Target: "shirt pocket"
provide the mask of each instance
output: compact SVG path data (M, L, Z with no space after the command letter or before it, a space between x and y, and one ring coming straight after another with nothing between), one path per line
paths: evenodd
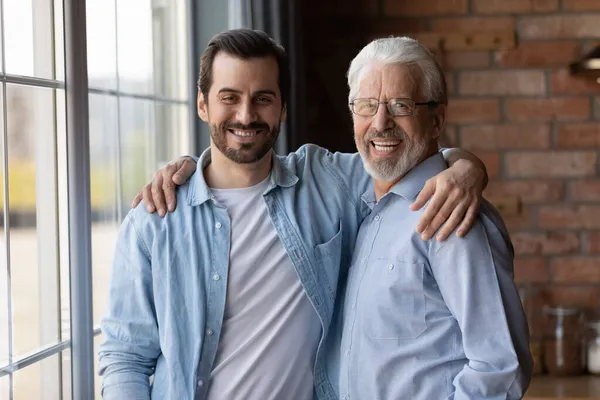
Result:
M369 292L365 302L367 307L363 313L365 330L368 336L373 339L390 340L416 338L426 330L426 309L423 283L424 273L424 263L419 262L415 263L399 261L395 259L379 258L369 265L368 278L365 282L368 286L361 289Z
M324 283L331 298L334 299L336 294L338 281L342 250L342 241L343 237L341 223L340 221L339 230L332 238L325 242L314 246L314 253L318 269L317 273L319 277L319 282Z

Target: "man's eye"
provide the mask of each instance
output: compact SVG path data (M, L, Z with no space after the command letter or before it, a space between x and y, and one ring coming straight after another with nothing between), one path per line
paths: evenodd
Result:
M271 99L268 97L258 97L257 99L256 97L256 102L259 103L263 104L267 104L271 102Z
M235 97L231 95L226 95L228 96L223 96L221 99L221 101L227 103L231 103L235 101Z
M404 109L409 107L408 106L406 103L400 102L398 102L393 104L394 108L400 109Z

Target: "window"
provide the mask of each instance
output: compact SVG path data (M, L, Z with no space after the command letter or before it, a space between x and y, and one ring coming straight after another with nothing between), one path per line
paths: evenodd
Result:
M0 273L0 399L71 399L71 338L69 263L68 202L67 142L65 89L63 2L58 0L1 0L0 10L3 41L0 45L0 139ZM135 194L161 163L180 155L192 152L194 126L190 127L190 86L188 26L188 0L87 0L87 53L89 88L89 120L92 260L93 302L94 345L101 343L98 327L107 299L108 285L117 232ZM95 389L99 399L100 381L96 376Z

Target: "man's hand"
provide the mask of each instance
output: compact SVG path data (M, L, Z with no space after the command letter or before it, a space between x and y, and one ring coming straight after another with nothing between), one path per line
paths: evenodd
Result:
M457 233L457 237L463 237L467 233L474 221L478 212L483 190L487 181L487 174L481 160L463 159L456 159L451 167L428 180L416 199L410 207L412 211L419 210L431 199L419 221L416 230L424 240L430 239L443 224L436 236L437 241L444 241L460 223Z
M132 207L135 208L143 198L147 211L151 213L158 211L159 216L164 217L167 211L171 212L175 210L177 201L176 200L175 189L177 185L183 185L196 170L196 163L192 157L184 156L170 162L155 172L151 182L145 185L133 200Z

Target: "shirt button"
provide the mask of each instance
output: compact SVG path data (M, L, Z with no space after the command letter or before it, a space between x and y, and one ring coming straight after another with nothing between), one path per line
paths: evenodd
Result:
M203 387L204 383L203 380L198 380L197 385L199 387Z
M388 268L390 269L388 270L393 270L394 268L394 264L389 264Z
M374 221L379 221L381 218L379 214L377 214L374 219L376 220Z
M356 304L353 304L352 306L352 310L356 310Z
M222 225L220 222L217 222L215 225L216 228L219 229L223 226Z
M214 274L213 276L213 280L217 281L220 280L220 276L218 274Z
M350 354L350 350L349 349L345 351L346 356L349 356Z
M367 258L363 258L362 261L363 264L366 264L367 262Z
M206 329L206 333L208 336L212 336L213 334L213 330L209 328Z

